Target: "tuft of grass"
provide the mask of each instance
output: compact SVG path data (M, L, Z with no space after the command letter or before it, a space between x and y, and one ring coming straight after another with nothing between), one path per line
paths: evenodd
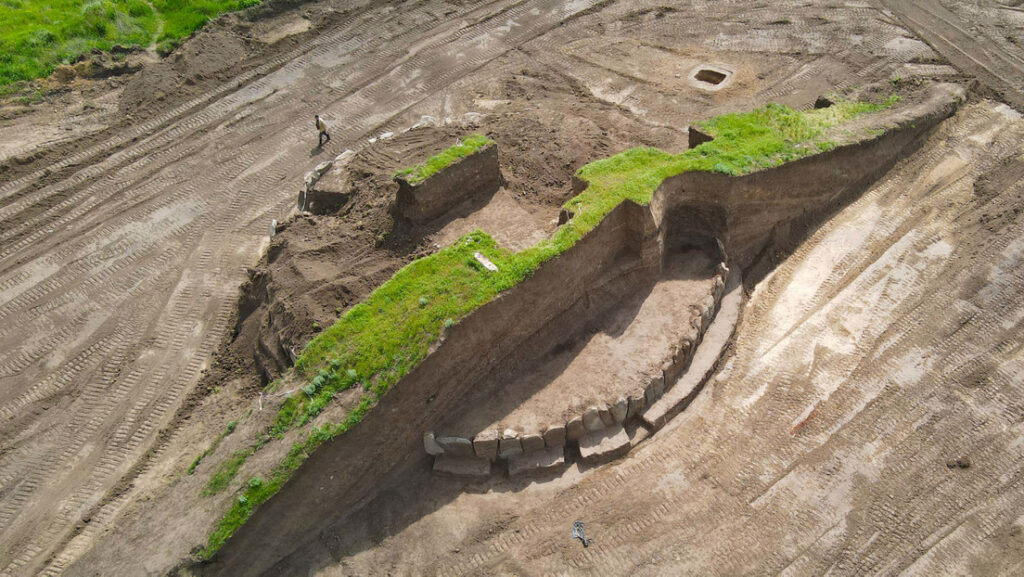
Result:
M219 464L217 469L204 489L202 495L209 496L223 491L235 477L239 469L249 456L254 453L256 449L251 447L246 449L233 452L231 457Z
M431 157L422 164L400 170L394 176L403 178L411 184L418 184L462 158L470 155L494 143L491 139L479 134L474 133L442 152Z
M204 459L215 451L223 439L234 431L239 421L233 420L227 424L225 431L218 435L211 445L199 455L194 460L187 469L187 474L190 475L194 474L195 470Z
M257 4L262 0L153 0L152 6L144 0L2 0L0 4L0 93L10 92L28 81L50 75L58 64L72 64L77 58L95 49L108 51L114 46L147 47L155 41L161 54L170 53L180 40L190 35L218 14L241 9ZM155 37L162 21L163 33Z
M575 215L545 241L516 254L498 246L492 237L477 229L441 251L413 261L312 340L297 359L294 371L311 382L303 394L291 394L281 406L267 436L281 438L289 429L307 424L339 393L361 382L367 392L341 422L318 425L295 444L266 480L254 487L251 482L210 536L201 556L209 559L252 514L257 507L271 497L312 452L324 442L345 432L360 421L389 389L424 359L440 332L531 275L543 263L567 250L596 226L613 208L628 200L646 206L663 180L690 170L740 175L772 167L837 146L827 139L829 129L861 115L883 109L896 101L892 99L879 104L841 101L828 108L800 112L773 103L753 111L716 117L700 125L715 139L677 155L647 147L634 148L584 166L576 174L588 183L586 190L563 205ZM497 273L485 270L473 256L479 251L498 267ZM234 476L240 464L231 459L222 464L223 471ZM261 445L236 454L243 460Z

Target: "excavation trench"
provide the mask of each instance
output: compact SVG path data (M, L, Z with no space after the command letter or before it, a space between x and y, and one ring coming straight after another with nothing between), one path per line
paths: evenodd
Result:
M955 110L962 93L936 84L918 102L894 112L882 121L897 127L871 138L742 177L700 172L686 173L664 180L647 207L625 200L569 250L543 264L532 276L476 310L447 330L439 344L414 370L400 380L361 423L317 449L272 499L263 504L201 571L210 575L285 574L298 566L287 558L352 508L373 496L388 473L423 459L425 431L469 438L483 431L520 427L520 433L537 433L572 420L599 403L609 406L661 382L660 396L685 370L718 308L724 289L722 263L760 277L773 266L766 254L794 246L823 219L848 202L924 141L933 128ZM588 434L621 425L602 416L604 427L587 427ZM498 463L518 453L490 459Z

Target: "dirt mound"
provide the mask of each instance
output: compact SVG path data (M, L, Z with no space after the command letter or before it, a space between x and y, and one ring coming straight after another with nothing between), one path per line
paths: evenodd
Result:
M146 67L129 82L125 88L120 103L121 110L127 113L151 111L165 107L168 102L203 94L223 82L238 74L238 68L260 54L263 46L243 37L244 28L239 25L236 17L222 17L185 43L182 47L164 59Z

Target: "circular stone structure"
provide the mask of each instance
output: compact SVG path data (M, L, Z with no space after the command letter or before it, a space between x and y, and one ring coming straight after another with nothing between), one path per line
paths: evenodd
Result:
M602 283L536 333L528 342L480 380L455 413L434 432L425 433L424 446L428 453L446 456L438 462L439 473L455 474L450 457L510 462L510 473L516 460L534 453L550 452L554 461L561 457L564 444L578 444L584 454L589 443L603 456L630 448L623 426L656 401L683 371L714 314L722 294L727 269L713 257L700 249L683 249L666 254L658 277L640 282L628 264L612 269Z

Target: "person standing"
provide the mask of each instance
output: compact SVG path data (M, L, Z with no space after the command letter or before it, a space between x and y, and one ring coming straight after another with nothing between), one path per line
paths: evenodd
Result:
M327 126L323 119L317 114L315 117L315 125L318 132L319 141L318 142L318 147L322 147L325 141L329 142L331 138L327 130Z

